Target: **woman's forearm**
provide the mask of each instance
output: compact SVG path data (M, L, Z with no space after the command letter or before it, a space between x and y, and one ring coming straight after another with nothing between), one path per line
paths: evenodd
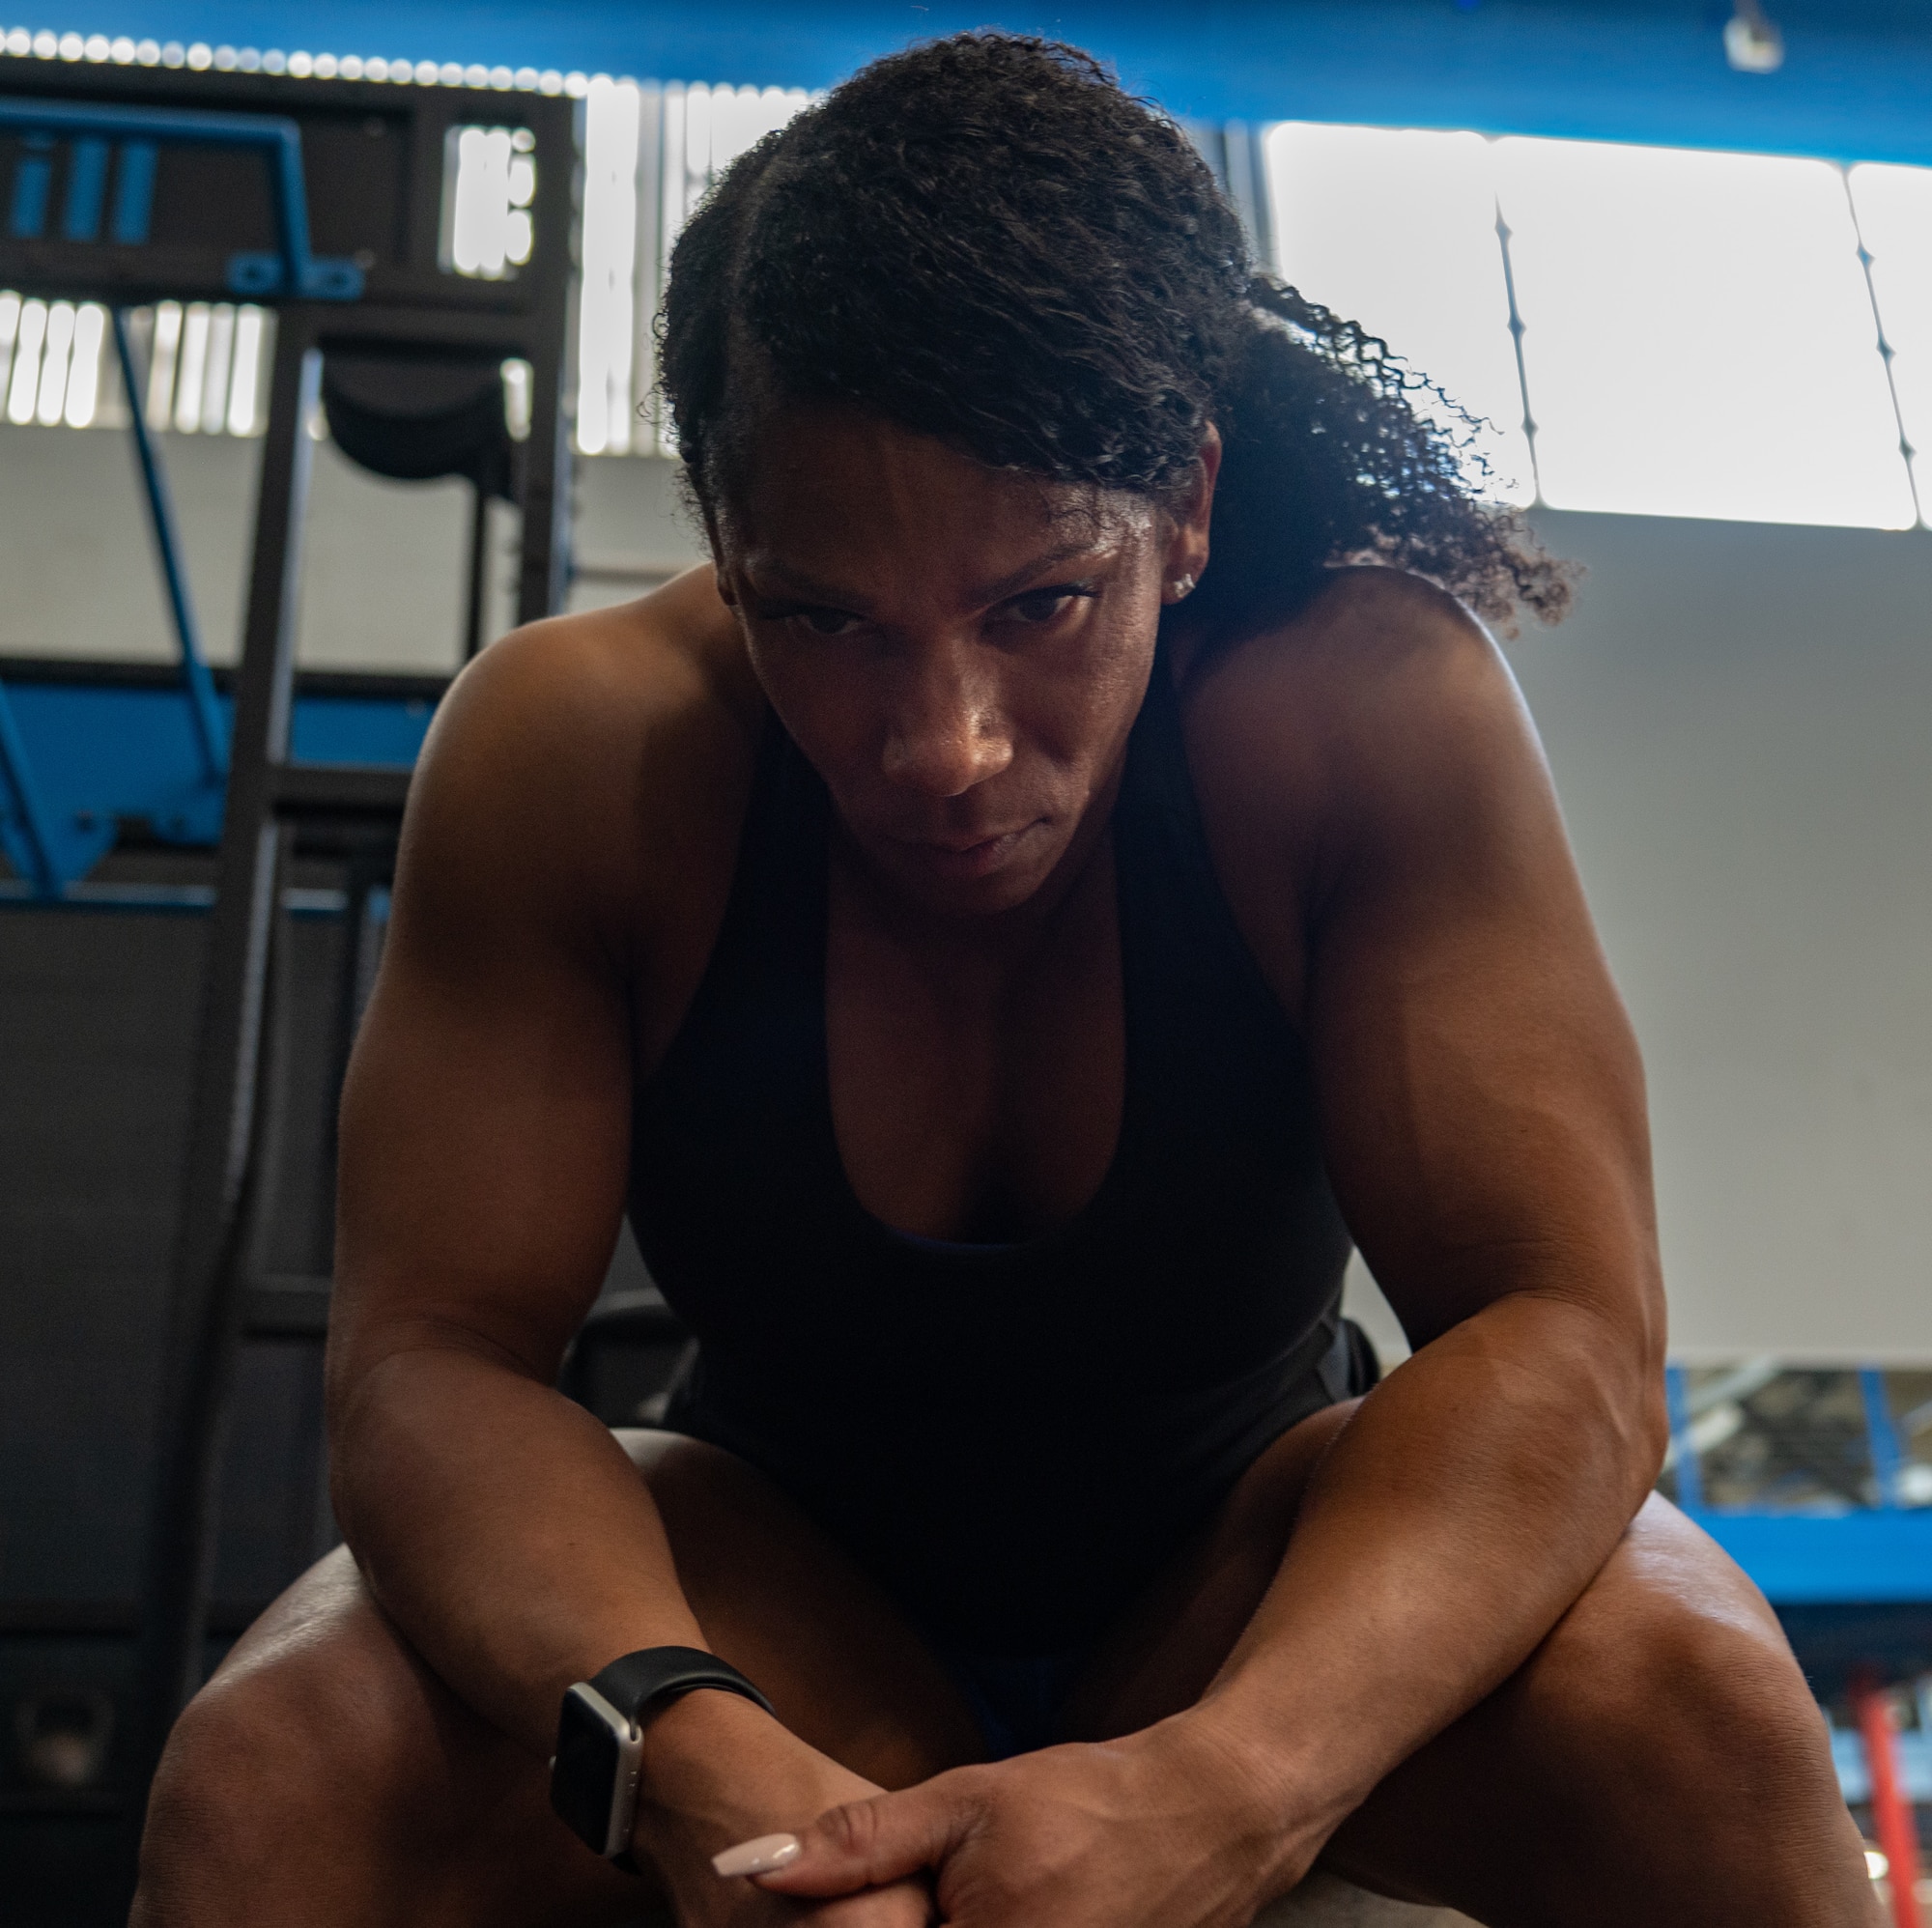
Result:
M360 1372L335 1410L333 1491L342 1528L376 1597L438 1674L470 1706L539 1753L550 1751L562 1689L625 1653L655 1644L706 1644L680 1589L665 1532L648 1489L606 1428L554 1391L485 1353L453 1346L425 1345L390 1352Z
M1520 1292L1497 1301L1428 1346L1367 1400L1315 1470L1277 1580L1190 1721L1218 1734L1322 1837L1399 1762L1489 1693L1520 1665L1601 1569L1654 1480L1662 1437L1661 1394L1648 1383L1653 1370L1603 1316L1558 1298Z

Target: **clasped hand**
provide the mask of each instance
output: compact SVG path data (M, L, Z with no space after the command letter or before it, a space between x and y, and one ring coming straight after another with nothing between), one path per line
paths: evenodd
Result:
M834 1928L1246 1928L1260 1904L1300 1877L1319 1843L1301 1844L1254 1772L1222 1749L1177 1743L1176 1722L1116 1743L1059 1746L998 1763L953 1770L919 1785L834 1806L797 1836L770 1836L757 1859L784 1864L739 1880L803 1904L798 1919Z

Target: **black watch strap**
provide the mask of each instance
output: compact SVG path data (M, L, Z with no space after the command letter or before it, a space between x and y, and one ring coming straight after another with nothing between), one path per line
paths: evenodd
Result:
M711 1653L680 1646L660 1646L638 1651L614 1660L594 1676L589 1685L636 1726L654 1705L698 1688L715 1688L736 1693L773 1715L772 1705L750 1680Z

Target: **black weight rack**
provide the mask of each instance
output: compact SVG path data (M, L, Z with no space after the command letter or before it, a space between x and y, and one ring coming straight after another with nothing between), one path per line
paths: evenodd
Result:
M529 430L493 484L523 510L516 614L524 622L557 610L568 576L569 451L566 390L580 146L576 100L531 93L0 60L0 286L49 298L100 301L118 313L146 302L252 300L276 310L275 336L173 1278L138 1638L138 1687L118 1802L131 1848L166 1732L201 1680L220 1475L239 1348L249 1338L320 1338L327 1319L328 1273L265 1276L259 1265L273 1119L272 1072L283 891L298 854L321 853L347 865L349 906L338 1058L347 1052L375 939L366 905L389 874L409 780L404 769L294 762L290 753L296 609L318 399L328 360L474 367L517 358L529 366ZM445 261L446 185L459 130L472 126L523 133L536 174L531 258L499 279L462 277Z

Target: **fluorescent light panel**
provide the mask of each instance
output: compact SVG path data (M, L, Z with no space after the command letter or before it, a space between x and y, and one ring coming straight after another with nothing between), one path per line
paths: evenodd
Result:
M261 433L272 322L268 310L255 306L160 304L129 312L128 323L138 355L145 345L149 362L147 412L150 427L247 437ZM0 414L13 423L85 428L126 426L126 403L106 306L23 298L16 291L0 290Z
M640 92L636 84L598 77L591 85L585 105L577 433L580 449L587 455L627 453L632 440L632 375L636 334L633 282L638 222L637 174L639 147Z
M499 280L529 259L534 241L529 207L535 193L534 142L528 129L469 126L453 130L454 163L446 254L447 264L460 275Z
M47 305L37 298L23 301L18 315L6 411L8 421L17 425L33 422L41 381L41 354L47 330Z
M590 77L582 73L499 65L294 51L172 41L65 33L17 26L0 30L0 50L14 57L204 71L231 71L421 86L447 86L584 97Z
M106 309L98 303L85 303L77 309L71 347L70 369L63 401L62 417L69 427L85 428L94 424L99 401L102 357L107 328Z

